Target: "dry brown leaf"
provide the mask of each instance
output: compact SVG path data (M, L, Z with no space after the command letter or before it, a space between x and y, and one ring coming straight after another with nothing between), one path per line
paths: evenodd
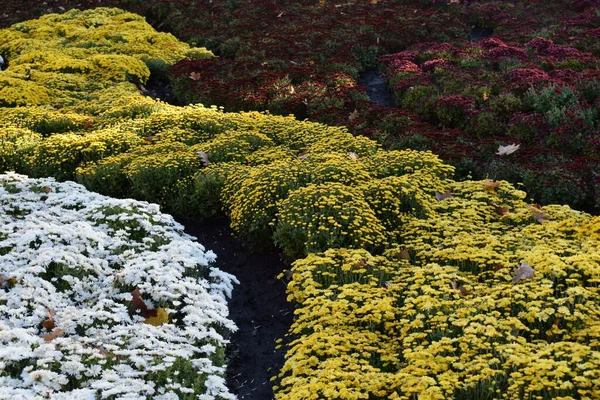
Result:
M58 328L53 331L49 333L42 335L42 337L46 343L48 343L55 339L59 336L61 336L64 332L62 329Z
M513 279L512 277L513 283L516 283L522 280L530 279L534 277L535 271L530 265L525 262L522 262L519 267L518 267L513 270L514 274Z
M141 294L138 288L136 288L131 293L133 297L129 309L129 314L132 315L136 314L145 317L143 318L157 317L157 310L153 309L149 309L142 299Z
M48 330L50 331L55 327L55 323L54 318L55 314L54 310L47 310L47 319L46 319L42 321L42 325Z
M144 140L149 143L152 143L154 139L155 136L147 136L149 137L145 137Z
M485 179L484 185L485 189L489 191L493 191L495 188L499 187L500 183L501 182L495 182L488 179Z
M400 259L402 260L406 260L410 261L411 258L409 253L408 250L404 249L400 250Z
M463 286L459 284L454 280L452 280L451 283L451 285L454 290L458 290L460 292L460 296L463 297L464 297L470 294Z
M50 187L46 186L44 186L43 189L46 194L47 192L47 194L52 192L52 189Z
M89 129L92 127L93 119L94 118L90 117L88 118L87 118L84 124L84 129L88 130Z
M435 192L435 196L438 201L441 201L445 199L454 197L452 193L450 192L441 193L439 192Z
M292 279L294 274L292 270L284 270L284 274L287 279L290 280Z
M348 152L348 155L352 160L356 160L360 157L354 152Z
M194 72L196 71L192 72L191 72L189 76L191 80L198 81L201 77L201 76L200 72Z
M498 215L502 216L508 213L509 213L510 210L508 206L500 206L494 203L492 205L494 206L495 210Z
M550 220L550 218L547 214L543 212L541 207L539 204L535 204L530 207L530 210L532 214L532 216L537 222L542 223L548 220Z

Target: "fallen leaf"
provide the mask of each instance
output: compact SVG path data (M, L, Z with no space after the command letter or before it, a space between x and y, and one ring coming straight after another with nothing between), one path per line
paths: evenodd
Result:
M498 151L495 153L500 156L505 155L509 155L515 152L520 148L520 144L514 144L513 142L513 144L505 146L499 146Z
M532 214L532 216L537 222L542 223L548 220L550 220L550 217L545 213L541 210L541 206L537 204L535 204L530 207L530 210Z
M454 280L452 280L451 283L451 285L454 290L458 290L460 292L460 296L463 297L464 297L470 294L463 286L459 284Z
M441 193L439 192L435 192L435 196L438 201L441 201L445 199L454 197L452 193L450 192Z
M49 333L42 335L42 337L46 343L48 343L55 339L59 336L63 334L64 332L62 329L58 328L53 331Z
M94 118L90 117L88 118L87 118L84 124L84 129L88 130L89 129L92 127L93 119Z
M303 154L299 156L298 155L298 159L305 160L307 159L309 155L308 153L305 153Z
M144 138L145 141L150 143L153 142L154 138L154 136L149 136Z
M200 72L191 72L189 76L191 80L198 81L201 77L201 76Z
M360 157L354 152L348 152L348 155L352 160L356 160Z
M525 262L522 262L519 267L516 268L512 271L514 271L514 275L512 279L514 284L521 280L530 279L534 277L535 271L530 265Z
M293 274L294 274L292 270L284 270L284 274L287 279L290 280L293 278Z
M50 187L46 186L44 187L43 188L44 192L48 194L48 193L52 192L52 189Z
M55 327L55 323L54 318L55 314L54 310L47 310L47 319L46 319L42 321L42 325L48 330L50 331Z
M203 166L207 167L210 163L210 161L207 153L202 151L201 151L196 152L196 153L200 159L201 162Z
M154 316L149 317L143 322L145 323L154 326L159 326L163 324L168 323L168 314L164 308L159 308L156 310L156 315Z
M485 189L489 191L493 191L495 188L499 187L500 183L501 182L495 182L488 179L485 179L484 185Z
M132 291L132 300L129 309L129 314L132 315L136 314L140 315L145 318L156 317L157 315L157 310L153 309L149 309L142 299L141 294L138 288L137 288Z
M409 253L408 250L404 249L401 250L399 255L401 260L406 260L410 261L411 258Z
M494 203L492 205L494 206L495 210L498 215L502 216L508 213L510 209L509 208L508 206L500 206Z

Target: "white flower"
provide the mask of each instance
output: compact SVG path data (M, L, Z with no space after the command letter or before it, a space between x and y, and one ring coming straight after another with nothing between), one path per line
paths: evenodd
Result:
M233 331L237 328L228 318L227 300L237 279L211 266L216 256L183 232L183 227L167 215L159 214L159 207L145 202L112 199L87 191L80 185L71 182L59 183L51 179L29 179L21 174L0 174L0 245L4 250L0 258L0 274L4 280L12 279L13 283L0 290L0 369L27 362L20 376L0 377L0 399L43 398L48 393L55 399L85 399L115 397L126 399L160 398L165 400L177 398L174 388L183 393L194 392L176 380L158 387L156 383L145 380L150 372L161 373L180 360L190 362L197 374L208 376L204 398L234 398L223 383L224 368L213 365L210 356L228 341L210 325ZM171 323L155 326L144 324L145 317L130 315L131 287L138 288L147 307L162 307L170 314L183 313L177 326ZM43 203L31 187L50 186L52 191ZM82 383L76 390L61 390L69 380ZM144 230L144 240L132 240L132 231ZM46 341L43 335L60 329L63 333ZM198 268L205 268L207 279L197 279ZM20 219L15 220L7 214L21 209ZM6 191L2 186L8 182L19 190ZM156 239L161 239L161 246L156 249ZM51 319L51 326L39 328Z

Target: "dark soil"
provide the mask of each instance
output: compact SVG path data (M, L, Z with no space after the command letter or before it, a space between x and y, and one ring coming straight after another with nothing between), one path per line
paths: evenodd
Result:
M151 75L147 82L142 86L140 86L140 92L145 95L164 102L172 105L181 106L185 105L176 99L173 90L171 83L168 77L155 74L151 74Z
M367 95L370 99L370 100L379 105L390 107L396 107L393 94L388 87L388 80L376 69L368 69L359 76L358 85L367 87Z
M494 33L491 29L485 28L473 27L470 32L469 38L473 41L477 41L490 36Z
M277 374L283 363L283 350L275 350L276 340L284 337L292 322L293 306L285 300L285 283L277 278L278 274L288 267L280 261L276 249L254 252L236 239L225 217L203 222L179 220L185 227L186 232L196 237L200 243L217 254L216 267L236 276L240 282L234 289L232 298L229 303L230 318L235 322L239 329L231 338L231 344L228 349L228 386L240 399L251 400L265 400L274 399L270 378Z

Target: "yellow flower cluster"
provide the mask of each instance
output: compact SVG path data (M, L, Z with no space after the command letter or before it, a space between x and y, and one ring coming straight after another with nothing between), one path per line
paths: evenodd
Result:
M385 228L361 193L357 193L341 183L333 182L328 182L317 185L311 184L290 192L288 197L278 204L277 222L275 227L274 240L277 245L282 248L284 255L293 260L313 252L323 251L330 248L350 247L355 248L365 248L375 251L382 249L387 241Z
M26 21L0 31L0 54L9 61L9 67L0 74L0 106L51 105L55 107L98 113L108 104L126 94L132 95L139 94L139 90L134 83L143 84L149 77L152 69L158 70L185 58L202 58L213 57L209 50L192 48L188 44L178 41L173 35L155 31L142 17L114 8L98 8L84 11L70 10L62 14L48 14L37 20Z

